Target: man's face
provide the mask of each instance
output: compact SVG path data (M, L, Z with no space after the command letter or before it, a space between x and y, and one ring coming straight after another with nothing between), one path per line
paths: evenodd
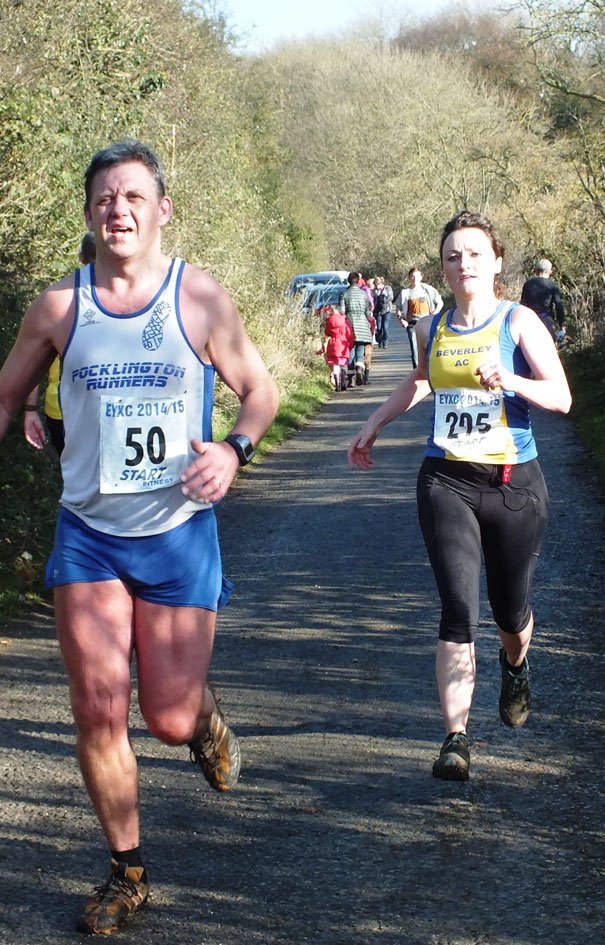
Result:
M94 233L98 249L106 249L110 254L123 258L143 254L151 247L159 243L161 228L167 224L172 214L172 203L168 197L160 197L156 183L148 169L141 162L125 162L100 171L93 178L89 203L85 210L86 223Z
M409 274L409 279L410 287L414 288L420 285L422 278L422 274L420 270L414 270Z

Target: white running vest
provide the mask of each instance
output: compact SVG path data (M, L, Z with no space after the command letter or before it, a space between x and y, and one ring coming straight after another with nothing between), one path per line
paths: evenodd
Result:
M163 285L145 308L132 314L116 315L102 306L94 286L94 263L76 271L74 324L62 357L59 396L65 427L65 446L61 459L64 488L60 503L94 528L118 536L140 536L163 532L177 526L209 504L195 502L182 496L179 477L196 455L189 444L192 438L211 440L214 379L214 366L202 362L186 338L179 311L179 287L185 263L179 259L173 259Z

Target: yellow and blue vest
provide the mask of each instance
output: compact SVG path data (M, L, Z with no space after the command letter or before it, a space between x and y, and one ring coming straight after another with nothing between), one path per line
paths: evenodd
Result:
M452 325L453 309L435 316L431 326L427 351L428 378L434 395L434 405L431 434L427 441L426 456L486 464L518 464L536 458L537 452L530 421L528 401L516 394L499 389L487 390L481 386L476 369L488 360L500 363L509 371L524 377L530 377L531 370L519 346L511 335L511 317L515 307L514 303L503 301L486 321L474 328L466 329Z

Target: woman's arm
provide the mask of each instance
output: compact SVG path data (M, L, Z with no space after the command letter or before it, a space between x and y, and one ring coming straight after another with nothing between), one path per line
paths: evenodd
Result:
M426 348L432 318L420 319L417 325L418 349L418 367L405 377L381 406L370 416L352 442L348 452L348 461L351 466L367 470L372 466L371 449L381 429L403 413L409 410L430 393L430 385L427 377L426 360Z
M482 385L487 388L498 388L516 393L531 403L544 409L565 413L569 412L572 400L568 382L556 348L549 333L538 316L532 311L520 305L513 314L511 324L513 337L519 345L532 371L532 377L526 378L508 371L499 363L487 362L479 367L476 372L480 377Z

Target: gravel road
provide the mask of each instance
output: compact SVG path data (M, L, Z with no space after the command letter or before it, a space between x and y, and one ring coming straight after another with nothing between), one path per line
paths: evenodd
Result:
M345 448L362 421L410 366L405 335L397 326L391 348L376 354L372 386L336 395L307 426L266 460L245 472L219 511L226 573L237 581L236 594L220 620L212 671L226 713L242 740L243 774L236 791L224 797L211 792L184 752L151 740L134 706L131 726L140 768L144 853L152 881L151 906L116 938L127 945L534 945L594 945L605 940L602 901L603 744L602 740L603 504L569 418L538 413L534 419L542 463L551 494L551 520L535 584L536 631L532 661L534 711L525 729L511 732L498 722L498 643L484 603L478 645L478 683L471 721L472 770L468 784L435 781L429 771L443 737L432 668L439 608L416 519L414 489L430 412L428 401L386 429L375 450L376 467L368 474L347 469ZM0 757L0 945L63 945L83 940L71 929L82 899L106 874L103 839L87 802L73 754L73 729L50 607L0 630L2 749Z

